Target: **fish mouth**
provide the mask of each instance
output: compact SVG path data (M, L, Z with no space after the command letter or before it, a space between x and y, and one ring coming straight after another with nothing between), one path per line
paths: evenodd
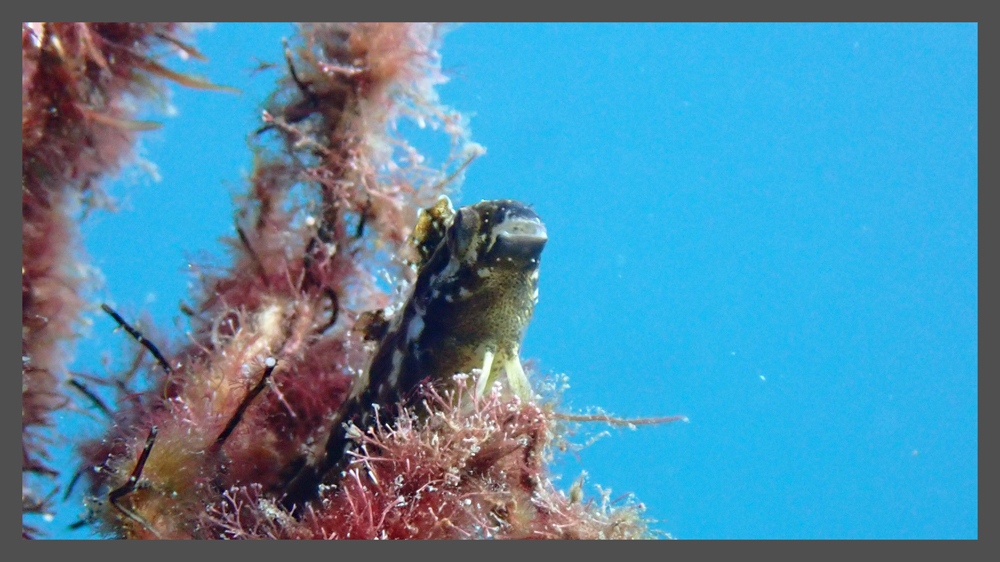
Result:
M511 218L506 220L495 229L494 233L498 240L503 239L507 242L513 244L544 244L547 240L547 231L544 225L538 219L518 218Z
M547 241L547 231L543 223L536 218L519 218L509 218L495 228L493 233L496 238L492 249L498 254L510 258L519 258L527 260L534 260L539 257Z

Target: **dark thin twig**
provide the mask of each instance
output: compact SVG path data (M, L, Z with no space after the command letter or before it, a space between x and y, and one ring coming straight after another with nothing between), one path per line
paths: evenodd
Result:
M113 418L113 414L101 398L92 391L81 381L75 378L69 381L69 384L75 388L90 400L103 414L109 418Z
M119 499L133 492L142 473L144 467L153 447L158 430L157 426L152 426L144 447L131 474L125 484L109 492L108 497L111 504L123 514L139 524L159 539L163 538L150 524L147 520L131 510L118 503Z
M283 41L284 49L284 55L290 76L303 96L302 100L286 106L282 116L278 119L267 122L254 133L259 135L268 130L276 128L288 132L293 129L288 125L302 121L317 111L319 107L319 98L312 89L310 83L302 80L299 76L294 66L292 53L288 46L287 41Z
M267 273L259 256L252 246L245 232L239 224L236 224L235 226L239 239L253 262L257 271L258 275L265 284L269 285Z
M321 334L325 333L328 330L335 324L338 318L340 309L339 304L339 300L335 291L329 287L324 288L324 292L331 301L330 312L330 318L328 322L316 330L316 333Z
M291 77L302 94L305 98L304 102L306 106L301 116L297 115L288 120L293 123L300 121L312 113L319 105L319 99L317 95L313 90L310 82L303 81L297 73L294 65L292 52L288 45L288 41L283 39L284 55L289 71Z
M304 251L302 260L305 277L303 285L306 287L310 287L319 284L312 271L312 265L314 261L313 254L319 244L318 233L311 237Z
M362 238L364 234L364 230L372 207L371 197L369 196L363 209L359 213L359 221L355 233L355 238L358 239Z
M291 76L297 86L304 95L310 95L311 93L308 87L298 76L293 63L291 50L289 49L287 40L283 39L282 43L284 48L283 54Z
M63 502L67 501L73 490L78 482L80 478L87 469L88 468L81 468L75 472L75 473L68 484L67 488L62 500Z
M116 312L106 304L102 303L101 308L108 314L137 341L149 350L167 374L171 375L171 369L167 361L163 356L155 345L144 337L141 333L130 325Z
M256 385L252 388L244 398L222 432L220 434L210 448L210 454L217 453L239 423L250 404L263 389L266 385L277 363L275 359L268 357L265 362L266 368L263 375Z

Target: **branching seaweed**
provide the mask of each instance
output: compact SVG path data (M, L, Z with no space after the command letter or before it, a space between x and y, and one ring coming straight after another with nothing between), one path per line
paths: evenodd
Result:
M398 304L422 256L409 242L420 209L429 207L458 185L466 168L484 149L471 141L463 116L439 103L435 87L444 82L438 50L444 27L431 24L353 24L303 24L285 46L285 76L262 110L262 123L253 137L255 160L245 195L237 204L230 267L201 270L199 290L183 309L193 328L189 335L164 340L170 359L108 305L101 307L157 360L153 367L134 357L131 370L106 383L119 390L119 400L105 402L76 375L67 385L113 420L103 438L79 445L83 464L77 476L87 482L92 514L78 525L96 524L106 534L127 538L643 538L654 536L642 516L642 504L583 499L581 479L568 495L556 489L546 468L554 450L565 441L565 424L594 421L622 425L665 423L678 418L623 419L556 412L554 402L523 401L496 387L478 394L468 375L456 375L453 386L424 385L409 406L375 410L376 424L348 432L357 445L343 475L333 485L318 485L317 499L283 508L281 493L303 464L321 454L331 422L356 377L363 374L392 305ZM55 271L69 261L70 221L38 215L58 207L67 190L88 191L100 175L116 167L139 132L153 125L137 121L116 102L115 92L142 92L151 79L164 78L190 87L219 89L203 80L169 71L149 50L158 45L200 58L173 24L40 24L23 26L25 258L25 404L25 471L47 474L32 428L47 425L46 414L62 404L58 362L47 359L79 310L78 283ZM426 161L395 126L403 118L430 125L450 139L451 153L441 162ZM45 120L55 106L78 128L54 144ZM23 512L37 512L49 503L24 494ZM92 154L79 148L81 138L115 148ZM131 382L136 371L145 372L148 388ZM76 169L59 168L67 154ZM55 288L43 299L45 283ZM387 295L382 279L395 288Z

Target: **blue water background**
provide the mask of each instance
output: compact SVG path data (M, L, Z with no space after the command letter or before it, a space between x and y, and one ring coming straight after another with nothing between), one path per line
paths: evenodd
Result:
M522 352L543 370L571 377L564 403L577 412L595 406L620 416L688 415L690 423L616 431L555 465L565 488L585 469L589 474L587 493L611 487L613 497L632 491L661 529L681 538L978 538L978 29L975 24L857 25L566 25L464 25L447 35L442 53L450 82L439 89L444 103L470 114L474 139L489 150L469 168L459 202L512 197L532 203L546 222L551 237L543 258L539 304ZM243 191L252 164L245 136L259 125L259 102L272 90L276 72L251 73L256 59L282 64L280 38L291 33L289 24L218 25L195 40L210 61L171 65L243 90L241 95L172 88L174 115L159 132L143 133L142 153L157 165L160 181L133 180L135 169L107 187L123 206L119 214L95 213L82 226L87 251L107 281L99 296L161 335L182 333L178 303L193 287L187 263L225 263L218 237L234 234L232 196ZM102 374L122 365L104 361L134 349L108 318L94 311L89 339L77 346L74 370ZM64 528L79 515L80 489L51 524L37 523L56 537L87 536ZM100 425L79 414L61 414L61 428L74 435L99 435ZM73 469L63 450L57 461L68 474Z

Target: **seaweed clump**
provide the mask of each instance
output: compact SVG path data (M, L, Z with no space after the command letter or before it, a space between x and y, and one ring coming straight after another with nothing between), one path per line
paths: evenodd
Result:
M560 442L559 421L551 408L504 396L498 383L486 397L477 398L468 375L455 375L455 385L441 394L433 386L423 389L423 407L430 416L426 420L411 409L385 413L396 417L391 425L378 424L356 437L361 447L339 486L323 489L320 500L307 504L303 513L294 518L264 494L260 485L238 486L224 492L223 501L210 507L208 518L224 538L325 539L629 539L652 537L638 505L613 508L608 500L583 502L581 495L557 491L546 471L554 442Z
M171 23L55 23L22 23L22 508L22 513L49 513L51 493L42 492L58 474L47 459L53 412L68 405L71 400L64 389L68 342L76 336L74 325L86 303L80 294L86 279L78 257L76 215L82 202L86 208L106 203L97 184L102 176L115 172L130 158L137 132L158 126L151 122L135 120L137 102L163 96L163 78L196 87L212 87L202 80L167 70L159 61L171 54L200 57L199 53L185 42L191 30L186 25ZM22 535L29 538L37 532L25 526Z
M636 538L652 536L637 503L612 508L607 501L584 501L578 490L567 495L555 489L546 468L554 447L566 447L564 422L551 403L538 405L495 389L480 399L470 392L469 375L459 375L447 389L424 385L415 406L379 412L383 422L350 435L360 446L337 485L320 487L318 499L286 507L281 502L284 490L304 461L321 454L324 438L356 375L365 368L373 350L361 326L374 312L399 303L403 288L412 281L419 253L408 243L418 212L445 195L482 148L471 141L462 115L439 104L435 87L444 81L438 50L444 27L430 24L303 24L285 48L288 72L263 110L248 191L236 208L236 237L229 241L233 264L220 273L204 270L194 304L184 306L194 329L185 337L153 346L109 308L115 319L159 359L144 368L151 386L140 390L130 383L142 360L119 379L107 383L119 393L113 422L104 438L79 447L90 494L92 519L104 533L123 538ZM432 167L396 126L404 118L442 132L450 142L449 155Z

